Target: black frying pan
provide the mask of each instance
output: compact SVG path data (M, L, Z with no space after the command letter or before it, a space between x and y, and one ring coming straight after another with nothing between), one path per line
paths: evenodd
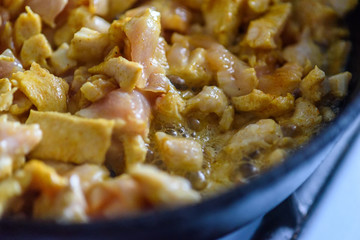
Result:
M159 210L147 213L137 217L114 220L107 220L85 224L76 224L62 225L54 223L33 221L0 220L0 239L115 239L212 239L223 235L245 225L255 219L262 216L284 200L302 184L320 164L324 160L323 155L350 125L360 112L360 71L360 33L357 28L360 21L360 7L349 18L349 23L352 35L353 47L348 69L353 73L349 96L344 101L341 113L334 123L324 129L303 148L292 155L282 164L259 176L246 185L239 186L229 191L196 205L169 210Z

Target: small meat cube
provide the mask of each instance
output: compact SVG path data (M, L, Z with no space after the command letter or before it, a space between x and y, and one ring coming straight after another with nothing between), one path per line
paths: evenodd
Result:
M43 193L35 200L33 208L33 217L38 219L47 220L55 220L61 223L75 222L79 223L88 221L86 210L87 204L80 185L80 179L76 176L72 176L69 181L69 185L54 194L49 194Z
M144 209L146 205L142 190L140 186L134 179L129 176L125 174L119 177L92 185L86 193L86 198L88 205L87 212L90 218L97 219L101 219L105 218L110 219L112 218L130 215L137 213Z
M273 73L259 77L259 84L258 88L264 92L267 93L280 96L285 96L289 93L292 93L295 89L299 87L300 82L303 75L303 68L299 65L295 63L288 63L281 67L276 69Z
M57 46L59 46L64 43L66 43L70 44L70 42L73 38L75 33L77 32L88 23L91 21L92 14L89 12L88 8L84 6L81 6L72 10L71 10L67 20L66 24L61 27L55 32L54 37L54 41Z
M84 97L91 102L95 102L101 99L107 95L109 93L117 88L117 85L112 81L105 78L101 77L101 75L94 75L96 76L89 78L92 80L90 81L85 83L80 89L81 92Z
M130 60L140 63L144 67L143 75L141 81L137 81L137 88L144 88L146 85L148 77L153 73L164 73L162 66L153 61L153 57L160 42L161 25L160 20L160 13L149 8L132 18L125 24L124 28L124 32L130 44L124 45L129 49L125 49L125 51L130 53Z
M143 139L140 135L135 135L137 136L124 136L123 142L125 157L126 166L128 169L130 168L134 165L145 162L147 151L148 150Z
M321 98L323 94L322 91L322 84L325 79L325 73L316 66L315 67L302 81L300 85L300 89L302 93L303 98L304 98L314 103L314 102L318 102Z
M236 97L232 97L232 102L236 110L239 111L247 112L252 111L259 111L263 110L270 105L271 102L274 98L274 96L265 93L259 90L255 89L249 94L244 96Z
M197 141L180 137L173 137L159 131L156 135L156 140L159 150L161 157L169 168L170 169L176 171L196 171L202 168L203 161L203 157L202 146Z
M165 94L161 96L156 99L155 108L155 110L163 116L168 119L176 120L180 120L182 119L182 115L181 115L185 108L186 104L185 102L177 91L173 89L172 89Z
M50 62L52 69L55 73L56 75L60 75L75 67L76 67L77 63L75 60L69 58L68 56L69 46L67 43L63 43L51 56L50 58Z
M69 50L68 55L71 58L76 60L80 62L87 62L92 61L96 62L101 60L105 57L104 53L107 46L108 46L109 42L108 35L100 33L96 31L84 27L76 33L75 33L74 37L71 41Z
M26 4L36 13L40 15L41 19L47 24L52 27L55 27L55 18L63 11L65 7L68 3L68 0L49 0L45 2L41 0L27 0Z
M91 13L101 16L106 16L108 13L110 9L109 10L110 4L109 0L100 0L102 1L96 0L89 0L89 8Z
M35 62L39 64L43 67L47 67L47 61L46 61L52 54L52 49L48 41L44 35L42 34L37 34L24 41L22 49L20 54L22 62L25 68L26 68L30 67L33 62Z
M348 72L344 72L333 76L328 79L330 86L331 92L334 96L339 97L341 98L346 96L348 91L348 87L351 79L352 78L352 74Z
M211 81L212 77L209 67L206 61L207 51L203 48L195 48L194 50L190 50L190 44L187 38L177 34L174 34L172 38L173 44L167 52L167 56L170 68L169 70L169 74L181 77L185 80L187 86L192 87L201 87L207 85Z
M37 145L39 144L42 138L42 132L37 124L31 125L22 125L17 122L10 122L6 121L4 122L0 122L0 175L0 179L10 176L14 170L22 166L25 160L25 156Z
M199 193L191 189L191 184L186 179L179 177L170 175L157 169L154 167L146 165L138 165L131 169L130 174L140 185L144 193L146 198L155 206L164 206L173 207L186 204L193 203L200 201L201 197Z
M292 94L287 94L285 97L266 94L259 90L255 89L252 93L244 96L231 98L233 105L237 111L252 112L259 116L263 118L276 117L281 115L290 111L294 108L294 98Z
M277 46L277 39L280 35L291 12L291 3L284 3L282 4L277 4L271 7L268 12L262 17L258 19L251 21L245 37L245 43L249 46L253 48L270 49L275 49Z
M27 191L31 190L34 191L39 191L43 193L49 194L53 194L62 189L68 185L67 179L59 175L55 170L55 169L41 161L37 160L30 160L25 164L23 168L16 173L14 177L19 180L21 184L23 189Z
M265 12L268 8L270 4L270 0L247 0L247 3L249 10L250 8L252 12L257 13L261 13Z
M255 69L250 67L244 62L234 55L221 45L206 37L195 37L189 40L196 45L203 45L207 51L207 59L209 66L212 71L216 73L215 77L218 83L218 86L224 91L227 96L234 97L249 94L252 90L258 86L258 79L256 75Z
M226 96L223 91L219 88L214 86L205 86L201 92L194 97L188 100L185 112L188 112L195 109L207 114L211 113L215 113L219 116L223 116L222 115L226 108L229 104L229 102Z
M42 28L41 19L39 15L31 11L30 7L26 7L26 13L22 13L18 18L15 23L14 30L14 36L15 46L19 49L20 49L25 40L26 40L33 36L41 33Z
M81 118L67 114L52 112L43 112L31 111L26 123L27 124L38 123L43 133L43 138L39 145L31 154L31 157L48 160L54 160L79 164L87 162L88 163L102 164L105 160L105 155L111 144L111 136L114 123L113 121L103 120L87 119Z
M184 32L188 31L191 18L191 13L183 6L175 1L161 0L154 0L149 2L149 4L144 5L151 7L160 12L161 16L161 24L162 30L169 31Z
M149 131L149 125L151 114L151 110L150 105L146 98L139 92L135 90L129 93L121 90L116 90L111 92L104 98L94 103L90 106L77 112L77 115L84 117L91 118L103 118L113 120L115 120L115 129L125 133L139 135L146 137Z
M14 94L17 90L17 88L12 88L10 81L6 78L2 78L4 79L0 79L0 112L4 111L8 111L13 103L13 96Z
M295 110L291 118L287 120L284 121L286 124L289 120L291 124L297 125L296 126L308 131L311 135L312 133L312 129L314 129L321 123L322 119L322 117L319 111L316 106L309 101L303 98L298 98L295 102ZM284 125L281 120L280 122L283 126Z
M86 24L84 27L86 27L90 29L94 30L103 34L109 33L108 32L110 27L110 23L108 22L104 19L98 16L93 16L88 23L87 21Z
M320 47L314 41L311 36L310 32L307 28L302 34L300 41L292 45L286 47L283 51L284 58L289 62L296 63L305 68L307 64L312 68L316 66L321 66L324 61L324 57Z
M14 115L16 116L21 115L27 112L32 108L33 104L21 91L16 91L13 96L13 100L12 105L11 105L9 110L10 114Z
M10 49L6 49L0 56L0 78L11 78L12 74L17 72L20 71L24 71L23 67L19 60L17 59L16 58L13 53Z
M222 113L221 121L220 119L219 125L222 131L228 131L231 127L232 124L234 120L234 113L235 115L234 107L230 105L228 106L227 106L223 114Z
M246 127L240 130L232 137L227 145L223 149L223 153L225 153L225 159L236 161L259 149L265 151L270 149L283 137L282 133L281 128L274 120L268 119L263 119L256 123L247 125Z
M0 198L0 217L4 217L2 216L8 211L12 204L14 199L19 196L23 193L23 190L20 184L16 179L12 178L8 178L0 182L0 193L1 191Z
M76 175L80 180L80 184L83 191L85 192L94 184L101 182L109 178L109 172L106 168L106 167L93 164L82 164L78 166L73 167L75 166L68 164L66 164L67 167L71 166L71 170L67 170L63 175L62 173L63 176L70 180L70 178L74 175ZM53 162L54 165L59 163L61 162ZM56 171L59 172L58 168Z
M235 34L238 30L242 19L242 11L244 6L245 0L225 0L221 1L211 0L204 0L202 3L202 10L205 20L206 30L210 33L215 36L218 41L222 44L226 46L231 45L235 39L236 34Z
M37 108L40 111L52 111L65 112L67 109L67 96L69 88L68 84L62 79L55 76L51 74L45 69L41 68L37 63L32 63L30 70L23 72L25 73L19 72L13 75L13 78L19 82L19 88L30 100Z
M121 88L125 91L132 91L140 80L141 80L143 72L143 66L138 63L130 61L122 57L112 58L107 61L100 64L100 65L90 68L89 71L91 73L96 73L105 74L109 76L114 78L118 83Z

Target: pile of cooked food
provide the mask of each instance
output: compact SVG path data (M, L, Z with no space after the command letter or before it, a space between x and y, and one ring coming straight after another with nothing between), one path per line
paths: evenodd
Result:
M87 222L92 220L128 216L150 210L194 203L239 184L245 184L255 176L281 162L293 151L305 144L325 124L333 120L338 112L341 99L346 96L351 74L343 71L351 46L348 29L343 26L344 16L357 5L356 0L128 0L0 0L0 137L0 217L52 220L59 222Z

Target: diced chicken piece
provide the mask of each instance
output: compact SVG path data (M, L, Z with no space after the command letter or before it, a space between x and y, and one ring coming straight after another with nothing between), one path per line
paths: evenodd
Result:
M33 36L41 33L42 28L41 19L39 15L31 11L30 7L26 7L26 13L22 13L18 18L15 23L14 28L14 34L15 46L19 49L20 49L25 40L26 40Z
M19 88L30 100L37 108L40 111L52 111L65 112L67 109L67 97L69 86L63 79L56 77L48 72L47 70L40 67L37 63L32 63L30 70L23 72L25 73L19 72L13 75L13 78L19 82Z
M170 91L171 89L171 84L169 79L163 74L151 74L148 80L147 86L142 90L146 92L157 93L166 93Z
M286 47L283 51L283 56L287 61L292 63L296 63L305 68L307 64L312 68L317 65L318 66L322 66L324 59L323 54L320 47L314 42L308 28L303 33L299 42L295 44Z
M66 24L59 28L55 33L54 37L54 41L57 46L59 46L64 43L66 43L70 44L70 42L73 38L75 33L77 32L88 23L91 21L92 14L89 12L88 8L84 6L80 6L80 7L73 9L70 13L67 20Z
M352 74L348 72L344 72L333 76L328 79L331 91L332 94L337 97L341 98L346 96L348 91L348 87L351 79L352 78Z
M19 71L24 71L22 64L20 62L14 55L10 49L6 49L0 56L0 78L9 78L11 77L13 73L15 73Z
M144 12L132 18L125 24L124 28L124 32L127 38L128 42L128 50L126 51L130 53L130 58L132 61L140 63L144 68L144 69L141 81L138 81L136 86L139 88L144 88L146 85L148 77L153 73L164 73L163 68L154 62L153 56L155 52L158 47L160 39L159 39L161 31L160 20L160 13L150 9L146 9Z
M63 11L68 2L68 0L52 0L44 2L45 1L39 0L27 0L26 4L36 13L40 15L41 19L47 24L52 27L55 27L55 20L58 15Z
M337 13L340 16L344 16L350 11L354 9L358 3L358 1L356 0L327 0L331 5Z
M8 111L13 103L13 96L14 94L17 90L17 88L13 88L9 79L5 78L1 79L0 80L0 112L4 111Z
M54 219L58 222L62 223L75 222L81 223L82 222L87 222L88 220L86 213L87 204L85 198L81 189L79 178L76 176L72 176L69 181L69 185L54 194L49 194L43 193L35 200L33 208L33 217L38 219L47 220Z
M260 116L265 118L270 117L276 117L290 111L294 108L294 97L290 94L284 97L267 94L259 90L255 89L252 93L244 96L231 98L233 105L237 111L248 112L252 112Z
M47 165L43 162L38 160L31 160L25 164L24 168L20 170L16 173L14 177L19 181L22 187L26 191L38 191L42 193L49 194L53 194L61 190L68 185L67 179L61 176L51 167Z
M51 159L59 161L68 162L79 164L84 163L89 163L102 164L105 160L105 155L111 144L111 138L114 122L100 119L87 119L81 118L67 114L52 112L41 112L31 111L29 117L25 123L28 124L38 123L43 133L43 138L39 145L32 151L31 156L35 158L44 159Z
M112 81L100 75L96 75L92 77L91 76L91 81L86 82L80 89L81 92L85 98L91 102L95 102L103 98L112 91L119 87Z
M207 32L215 36L218 41L222 44L226 46L230 45L234 42L236 34L235 34L239 29L242 18L242 12L245 5L245 0L225 0L221 1L211 0L204 0L202 3L202 10L205 20L205 25Z
M247 112L252 111L260 111L266 109L271 102L275 97L275 96L267 94L259 90L255 89L250 93L250 94L238 97L233 97L232 100L233 105L237 111Z
M42 132L39 127L39 125L30 125L26 126L21 124L17 122L9 122L5 121L0 123L0 179L10 176L15 169L19 168L23 164L25 160L25 156L37 145L38 145L42 138Z
M90 68L89 72L94 74L95 73L105 74L109 76L114 78L118 83L121 88L125 91L132 91L139 82L142 81L143 66L136 62L129 61L121 56L116 58L112 58L104 62L97 66Z
M96 62L101 60L105 57L104 52L109 43L109 40L107 35L98 32L84 27L74 35L74 37L71 41L69 50L68 55L71 58L76 60L80 62L87 62L91 61Z
M167 52L167 57L170 67L169 74L173 75L178 76L185 80L187 86L194 87L201 87L207 85L211 81L212 77L209 67L206 61L206 57L207 53L204 48L196 48L190 52L190 45L188 39L180 35L174 34L172 38L173 45L171 47Z
M180 172L189 171L196 171L202 168L203 161L203 157L202 146L197 141L180 137L174 137L166 134L162 132L157 132L155 136L156 136L156 142L158 146L160 155L163 160L166 164L169 169Z
M185 102L177 91L173 89L170 89L167 93L163 95L156 99L155 108L155 110L167 119L179 120L183 119L181 113L185 110L186 102Z
M240 130L232 137L227 145L223 148L223 152L228 159L233 161L240 160L244 157L253 152L261 148L264 151L269 149L276 145L279 140L283 137L282 132L280 127L274 120L268 119L263 119L254 124L249 124L244 128Z
M125 92L121 90L116 90L111 92L104 98L99 101L94 103L90 106L77 112L77 115L84 117L91 118L103 118L113 120L115 120L115 128L122 132L130 134L139 135L146 137L149 131L149 125L151 114L151 109L150 105L145 97L139 92L135 90L132 92Z
M102 1L96 0L89 0L89 8L91 13L101 16L106 16L110 10L109 8L110 3L108 2L111 0L100 0Z
M9 110L10 114L18 116L19 115L21 115L27 112L31 109L33 105L31 101L20 91L16 91L13 96L13 100Z
M124 136L123 143L125 156L125 160L127 169L129 169L133 166L137 164L142 163L145 161L148 150L143 139L141 135L138 135L134 136Z
M322 107L319 109L322 116L323 121L326 122L330 122L334 120L336 116L336 115L333 110L329 107Z
M50 58L50 62L52 69L55 73L56 75L60 75L66 72L75 67L76 67L77 63L75 60L69 58L68 56L69 46L67 43L63 43L51 56Z
M222 131L228 131L231 127L232 124L234 120L234 113L235 115L234 107L230 105L229 106L228 105L223 113L221 118L219 122L219 125Z
M296 16L296 22L300 24L301 27L306 26L310 28L312 36L315 42L322 44L327 45L337 39L343 37L347 35L347 30L337 27L338 21L338 16L332 6L324 1L302 0L298 0L293 3L296 10L297 9L301 9L301 11L297 11L293 14Z
M251 21L245 37L245 43L249 46L253 48L269 49L273 49L277 48L277 39L280 35L291 12L291 3L284 3L282 4L277 4L271 7L268 12L262 17L258 19Z
M316 128L320 124L322 120L322 116L320 114L319 110L309 101L303 98L298 98L295 102L295 110L293 114L290 119L281 120L279 121L281 125L288 125L292 124L300 128L304 131L306 131L309 133L309 137L312 133L312 130Z
M206 58L208 62L209 68L214 72L219 86L227 95L231 97L245 95L251 92L258 84L258 80L256 74L255 69L250 67L245 63L231 53L223 46L215 42L211 39L205 36L196 36L189 39L191 44L196 48L201 47L207 50L207 54Z
M159 11L161 15L161 26L162 30L166 30L180 32L184 32L188 31L191 18L191 14L185 7L178 3L173 1L163 0L153 0L144 6L153 8L157 11Z
M304 98L314 103L320 101L323 94L322 89L322 83L324 82L325 78L325 73L316 66L315 67L302 81L300 85L300 89L302 93L303 98Z
M109 33L108 32L110 27L110 23L108 22L104 19L98 16L93 16L88 23L87 21L86 24L84 27L94 30L103 34Z
M101 182L109 178L109 171L103 166L96 165L92 164L84 164L74 167L72 166L71 170L65 172L63 176L69 179L74 175L76 175L80 180L80 184L83 191L86 192L92 185L96 183ZM57 172L59 171L56 168ZM58 163L60 162L56 162L54 163Z
M117 178L102 182L97 183L93 185L89 189L86 194L86 199L88 204L88 208L87 213L89 217L95 219L112 218L135 214L139 212L145 208L145 203L144 198L141 187L139 185L136 181L127 175L123 175Z
M258 88L264 92L267 93L280 96L285 96L289 93L291 93L297 88L298 88L301 81L303 69L301 66L295 63L288 63L283 66L277 69L273 73L263 76L259 76L259 84Z
M249 9L251 9L252 12L257 13L262 13L268 10L270 4L270 0L247 0L247 4Z
M48 65L46 60L51 57L52 53L52 49L48 41L44 35L42 34L37 34L24 41L22 49L20 54L22 62L25 68L26 68L30 67L33 62L35 62L39 64L43 67L47 67L47 64Z
M205 86L201 92L192 98L187 101L187 105L185 111L186 112L188 112L194 110L199 110L202 112L207 114L211 113L215 113L219 116L221 117L223 113L229 104L229 102L226 96L223 91L219 88L214 86Z
M194 203L200 201L201 197L199 193L191 189L191 185L186 179L179 177L170 175L155 168L155 167L144 165L138 165L131 169L130 174L140 185L146 197L153 205L158 206L165 206L172 207L185 204Z
M23 193L23 190L20 184L16 179L12 178L8 178L0 182L0 190L1 194L0 195L0 217L2 217L8 211L12 204L15 198L19 196Z
M109 9L110 11L108 15L110 19L114 19L117 15L122 13L129 9L129 8L137 2L137 0L129 0L125 1L119 0L109 0Z

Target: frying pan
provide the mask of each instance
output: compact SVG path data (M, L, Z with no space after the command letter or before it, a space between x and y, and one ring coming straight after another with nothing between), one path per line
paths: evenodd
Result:
M173 209L152 211L139 216L112 220L105 220L84 224L60 224L47 222L4 219L0 221L0 239L128 239L214 239L241 227L262 216L279 204L300 186L314 171L324 159L324 154L330 150L336 141L358 116L360 112L360 68L360 33L357 28L357 24L360 23L360 8L358 7L347 20L351 30L351 39L353 43L353 47L347 69L353 73L353 79L350 85L350 91L348 96L343 102L340 114L334 122L326 127L305 146L290 156L281 164L253 179L247 184L236 187L228 191L206 200L199 204Z

